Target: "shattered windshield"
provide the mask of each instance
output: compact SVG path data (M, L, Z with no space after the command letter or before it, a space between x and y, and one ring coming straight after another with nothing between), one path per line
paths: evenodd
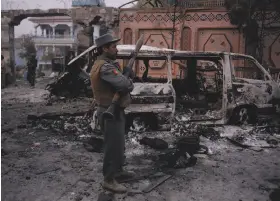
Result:
M133 69L135 73L135 77L134 81L137 82L167 82L168 78L168 63L167 59L162 59L144 58L140 58L142 59L137 59L134 64ZM122 59L118 59L119 64L122 68L127 66L129 60Z
M262 80L266 80L264 72L261 70L253 60L247 57L241 56L231 56L231 65L233 72L233 76L236 78L251 79Z

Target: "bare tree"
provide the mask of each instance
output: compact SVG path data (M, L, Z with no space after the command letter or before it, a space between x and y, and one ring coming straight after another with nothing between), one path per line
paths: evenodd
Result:
M27 0L2 0L1 3L1 9L4 10L9 10L26 9L31 9L30 5L29 5ZM36 4L35 8L37 9L41 8L41 5L40 4Z
M36 55L36 51L35 44L31 35L23 35L21 36L22 40L21 43L21 47L23 51L19 53L19 56L23 59L27 60L32 56Z
M241 31L243 30L246 39L245 50L246 48L246 53L256 57L261 63L263 58L264 40L266 36L266 29L273 27L272 24L279 23L280 13L280 1L278 0L226 0L225 5L229 12L230 16L230 21L233 25L237 25ZM274 30L275 34L280 33L280 28Z

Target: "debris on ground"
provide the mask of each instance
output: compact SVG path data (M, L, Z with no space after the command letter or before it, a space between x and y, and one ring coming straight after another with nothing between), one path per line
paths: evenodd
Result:
M165 141L161 139L157 138L153 138L143 137L143 138L139 140L140 144L142 145L146 145L154 149L161 150L167 149L168 147L168 143Z
M97 201L115 201L114 195L112 193L108 193L108 194L103 192L99 194Z
M260 127L256 126L254 127L245 127L241 128L237 127L232 127L232 131L230 135L226 135L225 137L232 142L239 146L246 148L252 147L265 148L274 148L278 146L279 139L277 137L278 128L271 129L270 127L267 131L265 127Z
M160 185L164 183L164 182L172 177L172 175L165 175L163 176L157 180L154 184L152 184L146 188L141 191L144 193L148 193L150 192Z
M99 137L92 136L83 143L84 146L87 151L92 152L102 153L103 151L103 147L104 139Z
M85 116L61 116L58 114L49 118L51 116L47 116L45 120L46 115L42 115L38 118L32 116L31 120L28 122L34 129L49 130L63 135L67 135L74 134L73 137L77 138L75 139L82 138L86 138L92 135L92 129L90 125L91 121L92 120Z
M215 200L219 201L226 200L230 201L239 200L269 200L276 201L279 196L279 146L279 125L268 125L269 120L262 124L241 126L231 126L227 125L216 127L196 125L188 122L189 116L183 109L176 113L171 132L155 132L138 122L135 123L126 136L126 169L136 172L140 176L128 181L123 181L137 196L130 198L129 194L109 196L108 200L156 200ZM51 200L97 200L99 194L103 192L101 184L103 180L102 173L102 151L103 141L102 136L96 136L90 125L92 118L82 114L78 116L74 112L86 111L80 107L88 108L88 99L77 99L72 102L65 99L52 102L51 106L46 106L46 100L38 95L44 89L14 88L2 90L2 158L1 162L2 172L2 196L4 200L43 200L47 198ZM140 144L139 140L145 137L162 140L168 144L168 148L157 150ZM171 175L168 170L175 171L174 175L163 185L158 186L149 193L143 193L142 190L155 183L165 175ZM244 148L228 142L227 138L238 140L245 146L254 146L249 148ZM273 148L258 148L265 151L255 152L251 151L256 145L260 146L261 142ZM54 118L46 114L50 111L57 114ZM27 117L31 112L34 116L26 122ZM268 177L278 181L274 183L268 180ZM20 94L18 100L16 94ZM85 146L89 143L89 149Z
M165 163L166 166L172 168L183 168L190 167L195 165L197 161L197 158L193 155L196 154L200 149L200 145L199 136L189 136L185 137L182 137L175 142L175 147L171 149L170 149L163 154L160 155L160 161Z

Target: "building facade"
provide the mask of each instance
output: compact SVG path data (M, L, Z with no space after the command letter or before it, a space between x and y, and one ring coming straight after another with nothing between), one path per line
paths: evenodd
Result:
M52 58L57 57L64 57L69 50L73 50L77 56L78 52L78 46L80 45L84 46L88 46L88 40L87 42L88 37L83 36L83 27L77 24L74 24L72 18L68 16L52 16L50 17L35 17L29 18L29 22L30 21L34 23L34 40L36 51L37 49L38 66L43 65L51 65ZM93 25L94 29L93 38L98 37L100 30L99 25Z
M144 33L144 44L164 48L172 48L180 50L195 51L223 51L248 54L245 44L246 38L243 32L236 26L230 23L229 13L224 6L224 0L218 0L214 1L199 1L200 5L195 1L186 1L188 9L182 10L176 10L174 19L174 9L164 8L124 8L120 10L119 21L119 34L122 44L135 44L140 35ZM265 67L280 68L280 37L279 33L280 27L280 22L271 24L271 28L266 28L263 30L264 34L263 55L262 60ZM165 71L166 63L162 62L150 62L151 69L149 75L161 77L165 75ZM142 61L135 62L135 68L137 75L141 77L145 70L145 67ZM180 69L178 65L173 64L172 69L173 78L180 77ZM275 12L270 12L270 16L280 16ZM257 16L257 23L261 23ZM172 36L174 32L174 39Z
M38 65L50 65L53 57L65 56L67 50L71 49L75 49L75 36L74 32L77 28L73 24L71 17L65 16L53 16L51 17L35 17L29 18L29 22L30 21L34 23L34 36L33 34L34 39L35 47L37 51Z
M87 6L105 6L105 4L104 0L72 0L72 7Z

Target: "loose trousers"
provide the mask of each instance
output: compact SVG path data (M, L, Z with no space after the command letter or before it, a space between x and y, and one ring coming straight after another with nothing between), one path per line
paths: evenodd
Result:
M97 109L97 113L98 121L100 122L101 130L104 136L104 148L103 171L103 175L105 180L109 181L115 178L116 173L122 169L122 166L124 162L125 137L125 116L124 109L120 108L118 108L115 114L115 118L112 120L105 120L102 118L102 114L108 109L103 107L98 107Z

